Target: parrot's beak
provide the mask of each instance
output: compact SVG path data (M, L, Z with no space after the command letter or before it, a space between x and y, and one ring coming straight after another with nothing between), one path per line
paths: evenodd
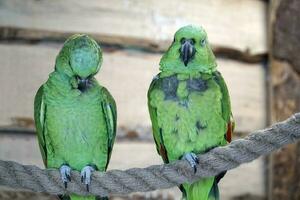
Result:
M187 65L193 58L195 54L195 50L194 43L193 41L189 39L184 39L186 40L183 40L181 45L180 54L181 59L183 62L186 67Z
M78 85L78 89L82 92L83 92L88 88L90 84L90 80L88 76L88 78L83 78L77 77Z

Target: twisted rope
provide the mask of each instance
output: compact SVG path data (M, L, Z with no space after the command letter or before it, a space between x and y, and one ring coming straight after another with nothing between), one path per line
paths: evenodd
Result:
M269 128L256 131L245 138L236 140L224 147L217 147L206 153L198 156L200 161L197 167L197 172L195 175L193 170L186 161L181 160L168 164L150 166L146 168L134 168L122 171L120 170L112 170L104 173L96 172L92 174L92 183L89 194L85 187L80 181L80 176L79 172L73 171L71 174L71 180L66 191L60 177L59 171L55 169L48 169L44 170L35 166L23 165L9 161L0 161L0 185L18 189L22 189L53 194L65 194L74 193L82 195L90 195L107 196L111 194L127 194L133 192L143 192L166 188L174 187L186 182L193 182L202 178L216 175L223 171L235 168L241 164L252 161L258 157L269 153L286 145L294 142L300 138L300 113L297 113L285 121L273 125Z

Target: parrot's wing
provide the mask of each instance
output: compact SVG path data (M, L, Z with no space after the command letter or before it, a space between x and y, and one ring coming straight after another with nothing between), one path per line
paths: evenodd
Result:
M229 93L225 82L220 72L216 71L214 74L214 77L216 81L221 89L222 95L222 115L224 119L227 123L227 128L226 137L225 137L228 142L231 142L232 135L234 128L235 124L233 118L231 110L231 105Z
M40 149L43 160L45 166L47 166L47 151L45 139L46 130L45 127L45 118L46 106L44 100L43 86L41 86L38 91L35 97L34 104L34 117L38 139Z
M108 158L107 162L106 167L107 168L112 152L113 147L116 135L116 131L117 123L116 125L117 119L116 104L112 96L108 91L106 88L102 87L103 100L101 105L105 115L106 124L108 132Z
M220 72L216 71L214 74L214 78L217 83L221 89L222 97L221 101L222 105L222 115L223 119L227 122L227 130L225 134L225 137L226 141L230 143L231 141L233 131L234 127L234 121L232 116L231 107L230 97L229 94L228 89L224 80ZM216 178L215 177L217 183L224 177L227 171L224 171L217 175Z
M151 99L150 95L153 90L154 89L158 86L156 85L159 84L159 75L155 76L157 77L154 77L150 85L148 92L148 107L152 124L153 134L154 140L156 144L157 153L161 155L165 163L168 163L169 161L167 155L166 149L164 146L164 144L162 138L162 129L159 127L157 119L157 109L151 105Z

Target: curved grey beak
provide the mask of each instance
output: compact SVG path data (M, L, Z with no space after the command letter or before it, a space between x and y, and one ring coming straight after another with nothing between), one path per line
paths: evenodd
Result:
M186 39L182 41L182 43L180 51L180 55L181 59L183 62L186 67L187 65L193 58L195 54L195 50L194 43L193 41L189 39Z

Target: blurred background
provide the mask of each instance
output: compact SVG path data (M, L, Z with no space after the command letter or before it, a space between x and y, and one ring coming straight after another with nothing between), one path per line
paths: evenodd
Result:
M146 94L151 80L158 72L160 58L173 39L173 35L179 27L189 24L201 25L207 30L209 40L217 57L218 67L227 82L232 101L233 113L236 123L235 139L246 136L252 131L263 128L276 121L282 120L300 110L300 60L299 56L300 46L300 1L294 0L213 0L209 1L203 0L166 0L162 1L148 0L89 0L85 1L65 0L0 0L0 160L12 160L24 164L43 166L36 138L33 117L33 100L38 87L47 80L48 74L54 70L55 58L67 37L75 33L86 33L96 39L104 50L104 62L96 78L114 95L118 108L118 128L117 137L109 169L125 169L133 167L144 167L162 162L156 151L152 137L150 119L148 114ZM270 156L258 159L228 172L220 183L221 199L225 200L300 199L300 144L295 144L284 148ZM177 188L172 189L112 198L117 199L180 199L181 195ZM11 190L0 186L0 199L56 199L52 196Z

